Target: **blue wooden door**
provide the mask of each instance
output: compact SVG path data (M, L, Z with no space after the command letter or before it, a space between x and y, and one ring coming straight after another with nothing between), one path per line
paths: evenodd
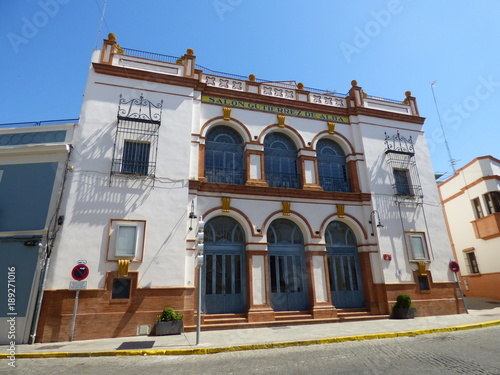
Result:
M356 248L346 248L344 252L337 252L328 256L328 265L330 277L330 286L333 304L336 308L355 308L364 306L364 296L360 276L359 265Z
M228 217L217 217L207 223L205 227L205 260L203 268L203 309L206 314L242 313L247 311L246 290L245 253L244 238L241 226L234 220Z
M333 305L338 308L355 308L364 307L364 295L360 270L359 265L359 261L356 243L354 235L351 229L345 224L341 222L335 221L330 223L326 230L327 256L330 286Z
M303 247L297 248L290 247L278 248L270 245L269 254L270 291L271 307L276 311L294 311L307 310L309 306L308 299Z
M268 241L268 245L270 296L270 303L272 308L276 311L296 311L307 310L309 307L306 270L305 265L304 249L302 235L299 228L293 222L284 219L274 220L267 233Z

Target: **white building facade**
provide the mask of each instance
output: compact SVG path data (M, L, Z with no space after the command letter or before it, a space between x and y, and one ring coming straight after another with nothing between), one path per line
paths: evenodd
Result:
M73 267L82 262L88 267L87 289L81 291L74 333L75 340L145 334L153 329L156 316L167 306L183 312L186 329L194 329L197 291L197 227L201 218L204 223L204 259L201 284L203 320L204 327L277 324L302 319L317 321L339 321L353 314L371 318L386 317L398 293L410 294L420 315L461 313L453 276L447 265L452 255L422 125L415 98L407 91L405 101L393 101L366 95L354 80L347 96L309 88L294 82L270 82L211 71L198 66L192 49L180 58L120 48L111 34L101 50L94 53L78 127L76 131L63 209L66 220L57 240L57 253L49 271L38 334L40 342L67 340L75 292L67 289Z
M455 175L440 184L439 188L456 260L460 266L460 275L465 295L472 297L482 297L500 300L500 269L498 251L500 244L500 160L490 156L484 156L475 159L457 171Z

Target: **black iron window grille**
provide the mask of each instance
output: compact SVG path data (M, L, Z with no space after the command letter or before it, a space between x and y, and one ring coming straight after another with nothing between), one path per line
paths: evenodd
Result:
M385 132L385 152L389 166L392 168L392 186L396 204L421 204L423 196L419 175L415 159L415 152L412 137L407 138L401 135L398 131L395 135L390 136Z
M156 173L156 165L159 130L161 122L162 102L155 104L141 96L130 100L127 100L120 95L118 111L116 132L111 170L111 175L121 175L142 177L150 177L154 178Z

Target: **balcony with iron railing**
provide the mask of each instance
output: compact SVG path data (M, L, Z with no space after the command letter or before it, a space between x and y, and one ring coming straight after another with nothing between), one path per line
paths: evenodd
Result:
M349 180L344 179L340 178L328 177L321 177L320 175L320 185L323 189L324 191L335 192L333 191L342 192L349 192L350 190L350 185Z
M300 189L300 184L298 175L294 173L270 172L265 173L266 182L269 187L289 188Z
M243 185L245 182L245 170L236 170L229 168L205 167L205 177L208 182L215 183L234 184L239 185Z

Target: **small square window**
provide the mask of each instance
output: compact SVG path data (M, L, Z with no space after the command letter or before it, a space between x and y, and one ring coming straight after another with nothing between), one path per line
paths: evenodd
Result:
M107 261L114 261L122 259L128 259L132 261L142 261L144 249L146 222L140 220L136 221L130 220L118 220L112 219L110 225L107 254Z
M410 261L422 261L429 260L429 257L427 249L426 241L424 233L406 233L408 246L409 248L409 253Z
M476 219L480 219L480 218L484 217L484 215L480 200L479 198L476 198L472 200L472 202Z
M131 279L127 278L115 278L113 280L112 295L111 299L129 299L130 297L131 283Z
M399 195L413 195L411 188L410 178L409 175L409 171L406 169L394 169L393 171L395 182L395 186L396 194Z
M116 241L115 256L135 257L137 246L137 227L129 225L119 225L117 235Z
M150 142L141 142L137 141L125 140L124 143L123 154L122 167L121 172L127 174L134 174L147 175L148 173L150 150Z
M468 268L469 273L472 274L476 274L480 273L479 270L477 260L475 255L475 251L468 251L464 253L466 260Z
M418 278L419 287L420 291L426 291L430 290L429 279L427 275L419 275Z

